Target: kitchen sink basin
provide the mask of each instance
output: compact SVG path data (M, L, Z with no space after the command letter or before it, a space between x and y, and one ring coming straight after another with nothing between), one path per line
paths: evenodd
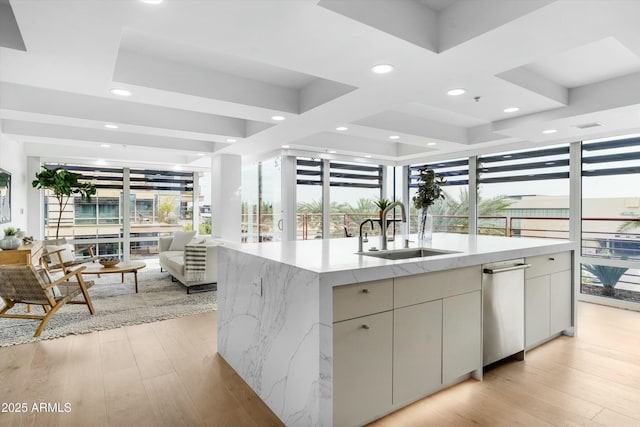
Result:
M408 249L402 249L382 251L378 251L358 252L358 254L385 259L394 260L428 257L449 254L459 252L453 251L443 250L428 248L412 248Z

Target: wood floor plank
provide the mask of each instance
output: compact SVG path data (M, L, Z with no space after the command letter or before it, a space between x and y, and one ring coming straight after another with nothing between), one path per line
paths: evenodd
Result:
M75 368L67 371L63 393L60 400L60 404L65 405L64 410L58 417L62 426L106 426L107 423L102 366L100 355L100 342L98 334L87 334L83 335L72 336L68 362Z
M105 403L107 418L107 424L110 426L123 426L128 425L140 427L150 427L159 426L161 421L153 410L153 407L144 385L139 371L137 367L132 367L104 375Z
M149 324L130 326L125 329L135 359L142 378L148 378L168 374L172 372L174 368L166 354L163 347L157 337L152 326Z
M178 375L174 372L169 374L143 379L143 382L152 407L152 411L160 422L159 426L175 427L186 426L195 426L200 425L201 419L197 410L190 398Z
M640 419L630 417L620 414L608 409L605 409L595 417L594 420L600 423L608 426L625 427L636 427L640 426Z

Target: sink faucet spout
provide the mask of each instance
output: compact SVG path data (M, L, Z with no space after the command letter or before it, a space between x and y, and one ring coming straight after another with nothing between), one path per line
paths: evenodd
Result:
M406 224L406 210L404 205L400 202L394 202L385 208L382 213L381 226L382 230L381 231L381 249L386 251L387 247L387 213L395 207L400 207L401 209L402 222Z

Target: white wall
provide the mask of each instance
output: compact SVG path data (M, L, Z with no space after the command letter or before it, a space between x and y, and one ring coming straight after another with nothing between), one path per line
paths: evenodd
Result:
M9 138L0 132L0 168L5 170L11 173L11 223L0 224L0 239L3 235L2 230L10 226L26 230L27 234L31 234L27 228L27 192L31 184L26 172L26 160L23 143Z

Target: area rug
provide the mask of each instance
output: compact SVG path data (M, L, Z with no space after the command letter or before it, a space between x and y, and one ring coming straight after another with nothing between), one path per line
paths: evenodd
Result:
M86 305L65 304L52 318L39 338L32 337L40 321L17 319L0 319L0 347L7 346L60 337L72 334L80 334L151 322L207 312L216 310L216 291L187 294L184 286L177 282L172 282L167 272L161 272L157 264L152 261L138 273L139 293L135 294L133 274L125 274L125 281L121 284L121 276L117 274L104 275L98 279L95 275L85 276L85 280L93 280L96 284L89 290L96 313L91 316ZM42 313L42 307L32 307L32 311L38 314ZM18 313L23 307L14 307L11 312Z

